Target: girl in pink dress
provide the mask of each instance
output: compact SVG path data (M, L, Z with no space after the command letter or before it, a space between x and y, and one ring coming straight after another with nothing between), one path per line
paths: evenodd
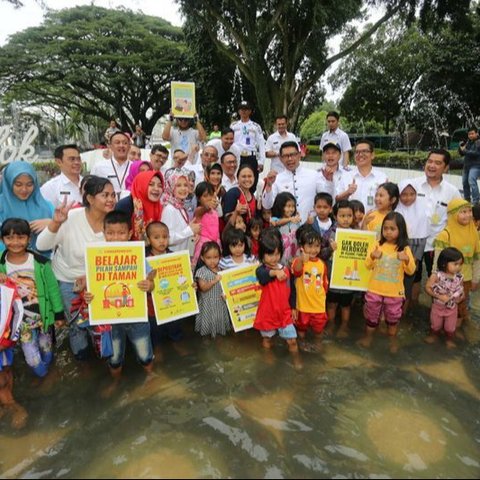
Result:
M214 242L221 246L220 238L219 217L217 210L217 204L218 200L216 199L214 187L207 182L200 182L195 189L195 193L197 200L197 207L194 216L196 222L201 224L201 233L196 237L195 248L192 264L195 267L200 257L200 253L203 245L207 242Z

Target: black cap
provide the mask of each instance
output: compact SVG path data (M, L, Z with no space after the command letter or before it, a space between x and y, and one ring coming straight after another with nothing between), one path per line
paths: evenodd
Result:
M252 104L248 101L246 101L244 100L239 103L237 110L245 109L252 110L253 110Z
M331 141L330 141L324 145L322 149L323 153L324 152L329 148L333 148L337 149L341 154L342 150L339 144L335 142Z

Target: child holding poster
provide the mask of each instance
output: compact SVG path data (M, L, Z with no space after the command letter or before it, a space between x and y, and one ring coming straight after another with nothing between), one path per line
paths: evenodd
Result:
M336 313L339 305L341 310L341 324L336 337L345 338L348 334L348 325L350 320L351 306L354 296L354 292L350 290L346 290L329 288L326 299L327 303L327 312L329 327L329 332L334 330ZM354 229L354 211L351 202L347 200L341 200L334 205L333 212L336 221L335 228L350 229ZM330 277L331 279L331 256L327 263ZM336 250L337 246L335 242L332 242L332 251Z
M150 327L148 322L143 323L122 323L112 325L112 332L113 354L109 360L109 368L113 381L112 385L104 392L104 396L109 396L113 393L121 379L125 354L127 337L135 351L137 359L149 376L153 371L153 350L150 335ZM124 212L114 211L107 214L104 221L104 234L106 242L123 242L130 241L132 234L130 218ZM145 279L137 282L137 287L144 292L151 292L154 287L152 279ZM91 292L85 292L85 301L90 304L94 298Z
M287 342L288 348L293 357L295 367L300 367L297 339L297 334L293 322L295 313L292 309L293 298L290 286L290 270L279 263L283 255L283 243L279 232L273 229L268 229L262 232L260 239L259 257L262 264L255 272L262 289L262 292L254 324L254 328L260 331L262 338L262 346L269 351L273 345L272 339L277 332Z
M305 225L299 232L298 237L301 255L294 259L292 266L292 270L296 279L295 284L297 296L297 300L296 304L298 312L298 316L296 320L296 325L300 340L304 340L309 327L315 334L317 346L319 346L321 335L327 322L326 305L326 295L328 287L327 268L325 264L319 257L321 246L321 235L309 225Z
M199 314L197 316L195 322L195 331L200 333L201 337L210 335L213 339L217 335L226 335L231 329L228 309L226 303L222 297L222 289L220 283L222 277L218 274L220 270L219 266L221 255L221 251L217 242L208 242L203 245L200 253L203 266L196 271L195 275L198 285Z
M366 319L366 335L359 341L360 345L367 348L371 346L375 331L383 314L388 328L388 334L392 340L390 349L394 354L398 348L396 341L396 337L398 329L398 324L402 315L402 309L405 296L404 291L404 275L412 275L415 271L416 266L414 257L410 249L406 223L402 215L396 212L390 212L386 216L382 224L380 240L369 248L365 262L368 269L372 270L367 292L365 296L364 315Z

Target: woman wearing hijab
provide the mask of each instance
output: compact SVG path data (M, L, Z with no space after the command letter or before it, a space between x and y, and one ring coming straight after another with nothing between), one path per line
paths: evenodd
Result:
M7 219L12 217L21 218L29 222L33 233L29 247L34 250L36 249L36 240L38 235L49 223L53 215L54 209L53 205L42 196L40 189L36 172L32 165L26 162L20 161L16 161L8 165L3 171L3 180L0 186L0 225ZM0 242L0 250L4 249L3 243Z
M125 181L125 186L128 191L130 191L134 180L137 175L142 172L147 171L153 170L152 164L148 161L137 160L139 161L133 161L130 168L129 173Z
M149 170L151 171L140 172L133 181L131 188L131 195L123 199L118 202L115 209L125 212L131 217L132 231L132 240L144 240L146 228L151 222L160 221L162 214L162 205L160 201L163 192L164 182L162 174L157 171Z

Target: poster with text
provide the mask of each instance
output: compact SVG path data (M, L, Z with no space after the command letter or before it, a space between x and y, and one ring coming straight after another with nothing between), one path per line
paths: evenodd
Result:
M330 288L336 288L345 290L366 291L370 277L371 271L366 268L365 263L368 248L376 241L376 232L372 231L362 231L350 229L337 229L335 240L337 244L337 248L333 255L332 272L330 283Z
M183 251L170 254L147 258L147 262L155 273L154 283L155 285L152 295L157 323L159 325L190 316L199 313L196 292L193 286L194 281L190 265L190 257L188 251Z
M193 118L196 112L195 93L195 83L189 82L171 82L171 92L172 104L171 109L172 113L175 117L186 118Z
M145 248L144 242L102 242L87 245L85 254L87 270L87 290L95 296L89 307L90 325L129 323L148 322L148 316L146 294L137 287L138 282L146 279Z
M220 272L221 278L221 284L223 292L226 297L227 305L230 316L235 332L239 332L253 327L261 295L261 288L257 279L256 274L257 265L248 265L227 270Z

